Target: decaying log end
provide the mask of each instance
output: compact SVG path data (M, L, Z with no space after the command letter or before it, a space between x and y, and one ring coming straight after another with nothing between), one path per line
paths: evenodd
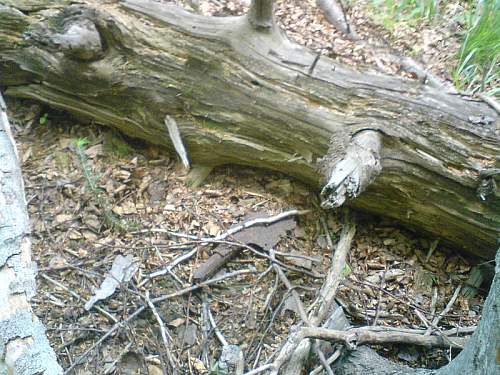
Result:
M275 24L274 19L273 10L274 0L252 0L248 13L248 19L253 28L257 30L272 30Z
M356 198L374 179L381 172L380 154L382 142L382 137L379 132L371 130L365 130L354 135L346 150L345 156L331 167L328 180L321 192L322 202L322 207L327 208L335 208L340 206L348 199Z

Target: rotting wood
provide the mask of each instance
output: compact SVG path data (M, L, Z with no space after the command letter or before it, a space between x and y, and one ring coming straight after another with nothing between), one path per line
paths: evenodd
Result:
M321 192L322 198L322 206L326 208L333 208L340 207L348 199L352 200L358 196L370 185L381 170L380 155L381 150L382 136L378 132L367 130L354 135L341 160L332 164L332 169L329 173L329 177Z
M90 0L72 5L57 1L40 5L52 11L23 13L10 1L0 0L0 18L0 85L7 86L7 95L37 100L43 103L118 129L128 134L173 149L163 122L167 114L176 121L192 163L210 167L227 163L247 165L280 171L321 189L338 161L343 160L354 136L364 131L375 131L381 136L380 173L361 195L347 203L356 208L393 218L405 225L442 239L440 243L487 258L493 258L500 221L500 195L497 191L482 202L476 191L481 182L482 170L499 167L498 144L500 132L498 114L487 105L404 79L354 72L291 42L276 27L264 32L255 29L246 17L203 17L160 2L132 0L108 4ZM84 29L83 40L67 42L77 29Z

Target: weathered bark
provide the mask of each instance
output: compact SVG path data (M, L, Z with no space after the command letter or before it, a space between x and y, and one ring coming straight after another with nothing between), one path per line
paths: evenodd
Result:
M29 304L30 299L34 296L36 287L35 283L36 267L31 261L31 243L29 237L29 225L24 192L24 188L15 145L11 134L4 101L0 92L0 374L43 374L50 375L62 374L62 370L58 364L54 352L50 347L42 324L33 313Z
M443 242L486 258L494 257L496 237L500 228L500 193L493 182L498 175L484 177L500 164L498 114L486 104L447 94L412 81L350 71L291 42L275 27L263 27L254 22L269 20L269 1L253 1L265 7L252 8L249 17L210 18L187 13L176 7L156 2L133 0L108 4L89 0L76 5L66 5L67 1L40 2L0 0L0 17L0 85L7 87L6 94L16 97L33 99L121 130L127 134L173 149L164 122L167 115L177 124L192 163L210 166L231 163L255 166L283 172L318 188L323 188L325 205L337 205L346 200L354 207L397 219L403 224L440 237ZM367 148L357 141L370 133ZM362 164L367 160L374 162L372 166Z

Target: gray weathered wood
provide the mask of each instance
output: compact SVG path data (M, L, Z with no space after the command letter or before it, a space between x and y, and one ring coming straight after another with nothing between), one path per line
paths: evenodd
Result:
M63 373L57 362L55 354L48 343L43 325L33 313L29 303L30 299L35 295L36 287L35 283L36 267L31 260L31 243L29 237L29 224L23 185L17 152L10 128L4 100L0 92L0 374L21 374L25 375L38 374L55 375Z
M500 166L499 139L499 119L496 112L483 102L448 94L413 81L352 71L291 42L276 28L255 28L247 17L206 17L186 12L174 6L146 0L128 0L118 3L87 0L75 5L65 5L65 1L39 2L44 11L21 12L14 1L0 0L0 17L0 85L7 87L6 95L32 99L115 128L131 135L174 150L163 122L166 114L176 121L191 163L210 167L227 163L247 165L276 170L297 178L318 189L323 188L336 164L346 159L357 135L369 130L380 136L380 171L365 170L367 176L376 176L362 194L346 202L353 207L397 219L402 224L440 238L440 243L490 259L494 256L497 234L500 227L500 192L493 187L496 176L484 178L484 172ZM74 30L83 30L79 40Z

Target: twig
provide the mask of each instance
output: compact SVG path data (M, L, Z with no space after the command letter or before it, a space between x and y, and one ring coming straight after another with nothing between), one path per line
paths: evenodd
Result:
M207 311L209 320L212 327L218 339L223 346L227 346L228 344L227 340L224 337L218 328L214 318L209 307L208 306Z
M273 368L273 364L266 364L262 366L261 366L243 374L244 375L255 375L265 371L269 370Z
M115 370L114 367L123 357L130 349L132 346L132 342L129 342L123 349L119 354L109 365L107 369L104 373L106 375L111 373Z
M134 320L137 316L145 310L147 306L142 305L132 314L126 319L124 321L115 323L102 337L81 355L69 368L65 370L64 374L68 374L97 347L116 331L120 328ZM250 273L254 273L257 271L250 269L241 270L226 274L218 277L179 291L171 294L151 299L152 304L160 302L182 295L186 294L192 291L224 280L228 278Z
M350 248L356 230L356 226L352 217L348 209L344 209L344 224L337 247L333 256L329 272L321 288L314 304L318 305L317 309L311 311L308 317L311 327L317 327L322 323L331 309L343 272L348 251ZM274 362L274 366L271 374L277 375L284 363L293 355L293 362L298 363L302 363L310 350L310 342L298 348L300 341L296 343L293 338L295 334L291 334L288 340L281 349L277 357ZM322 360L322 364L328 366Z
M320 325L330 310L343 274L348 251L349 251L356 231L356 226L353 218L348 210L344 210L344 224L337 247L333 256L330 268L327 276L320 290L318 298L319 300L319 307L314 317L312 317L311 322L316 326Z
M241 247L250 251L258 256L268 259L270 259L269 255L259 251L255 248L251 246L245 244L241 242L222 240L208 239L204 239L199 241L194 241L191 243L205 243L224 244ZM324 275L319 274L310 271L286 264L276 259L275 262L282 267L292 271L302 273L311 277L316 278L324 278Z
M312 326L309 318L306 313L304 306L297 291L292 285L283 271L280 266L275 263L276 260L274 250L270 248L270 256L273 261L273 267L278 275L280 279L287 288L291 295L294 299L300 315L301 319L306 326ZM323 352L320 350L319 343L316 341L314 345L314 350L328 375L333 375L332 371L326 362Z
M176 258L166 267L162 270L156 271L148 275L146 279L141 282L137 287L141 287L148 283L152 279L172 272L173 268L177 267L176 266L184 261L189 259L195 255L198 250L198 249L195 248L191 250L191 251Z
M434 318L427 330L425 335L430 335L432 332L433 328L437 328L437 325L442 318L447 314L457 299L461 289L461 285L459 285L455 290L455 291L452 297L446 306L440 314Z
M362 328L353 328L345 331L328 329L319 327L303 327L289 337L285 346L288 350L282 350L274 362L272 374L278 374L279 369L290 357L301 341L307 338L313 338L326 340L336 342L341 342L351 350L354 350L357 346L365 344L383 344L394 343L416 345L430 347L434 346L443 347L448 347L451 345L440 336L431 336L399 332L374 332L370 330ZM453 347L461 348L464 346L453 343Z
M158 312L151 300L149 295L149 291L146 291L144 298L148 306L152 312L159 325L160 329L160 331L164 345L167 351L169 350L169 340L172 340L171 336L167 333L165 325ZM168 339L167 337L168 334Z
M311 65L308 70L308 75L311 76L321 56L321 52L318 52L314 59L312 64Z
M64 371L64 375L68 374L78 365L97 347L116 331L133 320L141 313L145 310L146 306L140 306L135 312L122 322L118 322L112 327L93 345L83 353L80 357L76 359L74 363Z
M40 276L44 279L56 286L59 287L67 292L80 301L85 302L85 299L78 294L59 282L53 279L47 275L43 273L40 273ZM92 308L93 308L102 314L107 318L115 323L119 322L118 321L114 316L105 310L100 307L96 305L93 305Z
M377 301L377 303L375 315L372 325L375 326L377 323L379 317L381 300L382 290L385 282L386 270L387 269L384 269L380 282L380 288L378 292Z
M427 330L431 329L432 329L432 325L431 324L423 314L419 310L415 309L414 310L414 311L419 319L422 321L427 328L428 329L422 334L427 335ZM447 342L448 342L449 346L452 347L456 344L450 340L447 336L443 334L439 328L440 327L436 327L436 330L443 339Z
M487 95L482 94L478 94L478 97L484 101L485 102L499 114L500 114L500 103L497 102L494 98L486 96Z
M328 243L329 250L331 250L335 247L334 246L330 233L327 223L323 216L321 218L320 216L320 221L323 227L324 232L326 237L327 245Z
M375 332L384 332L388 331L408 333L416 334L420 334L424 335L427 329L416 329L400 328L380 326L364 326L363 329L368 330ZM459 327L446 330L441 332L443 335L448 336L456 335L460 333L471 334L476 330L477 326L471 326L469 327Z
M224 243L222 242L218 242L244 229L257 225L266 225L271 224L292 216L302 215L310 212L310 210L295 210L286 211L274 216L263 218L258 218L250 220L230 229L227 231L215 237L200 237L183 233L175 232L166 229L156 228L146 229L133 232L131 234L139 234L151 232L154 233L164 233L173 236L192 239L198 243Z
M176 369L178 367L178 363L175 362L171 352L169 342L171 342L172 338L168 332L163 321L160 316L156 308L152 302L149 295L149 291L146 291L144 298L148 306L152 312L159 325L161 335L165 349L166 355L172 369Z
M434 317L436 312L436 305L438 296L437 287L434 286L433 289L431 298L430 311L430 315L429 315L431 320L435 318Z
M223 240L228 237L244 229L257 225L266 225L271 224L292 216L296 216L306 214L310 212L310 210L298 210L294 209L289 211L283 212L277 215L265 218L258 218L242 223L242 224L230 229L223 233L211 239L216 241ZM204 238L201 240L209 239L211 238Z
M337 348L337 350L325 361L327 362L329 366L339 358L342 352L343 351L339 348ZM309 375L316 375L320 374L323 370L323 366L319 366L309 373Z
M258 272L254 269L246 269L234 271L206 281L194 285L180 290L167 295L162 296L152 299L152 302L155 303L161 302L175 297L181 296L210 285L215 284L226 279L242 275L249 274Z
M314 263L318 263L322 262L317 258L303 255L298 254L294 254L286 253L278 251L274 251L275 254L286 258L294 258L308 260Z

